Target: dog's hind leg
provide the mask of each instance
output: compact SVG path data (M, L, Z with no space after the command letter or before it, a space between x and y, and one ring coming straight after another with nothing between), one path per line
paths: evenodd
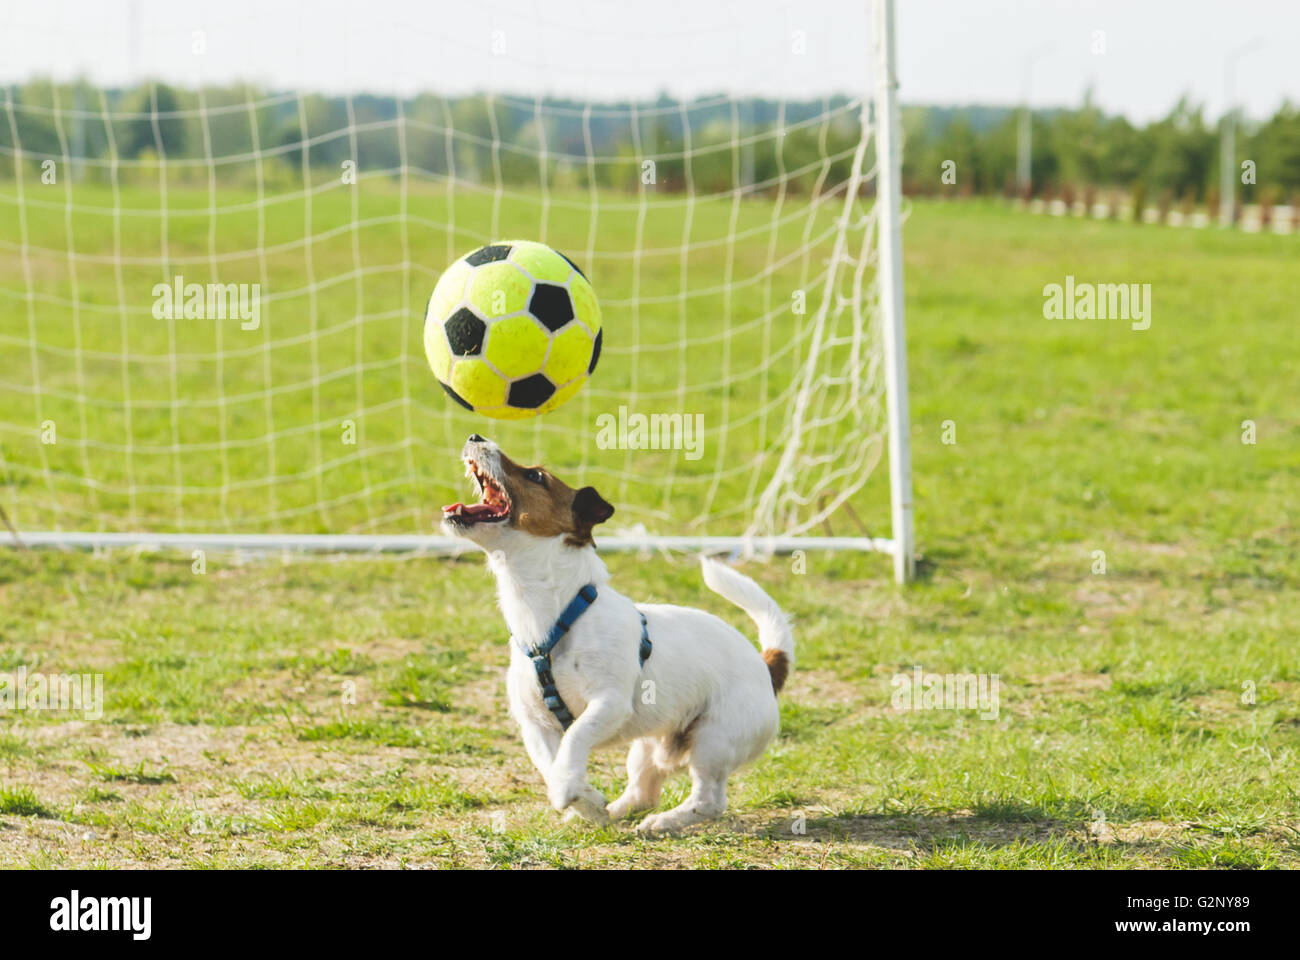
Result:
M663 784L668 772L659 766L655 760L656 741L652 738L640 738L631 744L627 759L628 785L623 794L607 807L610 819L618 819L635 812L657 806Z
M726 808L726 784L728 771L722 772L701 769L692 762L691 766L692 788L691 793L682 804L666 812L649 815L637 825L637 832L647 834L679 831L695 824L720 817Z
M692 781L691 793L682 804L666 812L647 816L637 827L638 833L674 832L704 821L720 817L727 807L726 782L736 760L729 746L726 731L715 726L697 730L690 745L688 765Z

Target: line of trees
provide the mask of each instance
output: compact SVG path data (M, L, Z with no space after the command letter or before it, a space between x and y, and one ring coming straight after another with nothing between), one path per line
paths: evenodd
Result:
M350 97L266 92L238 86L184 90L156 83L127 91L37 81L5 90L0 119L0 177L12 177L19 149L25 166L36 172L45 160L72 166L80 179L156 180L160 163L166 161L169 178L206 182L210 169L222 181L333 176L350 160L360 173L412 171L490 183L539 184L544 176L552 188L599 186L635 190L647 176L661 189L718 192L785 178L790 189L814 189L842 181L848 174L859 131L859 107L845 96L795 103L708 97L682 102L664 96L651 103L620 102L594 106L553 97L538 101L510 96L441 97L430 93L404 99L363 94Z
M1087 96L1079 109L1034 111L1032 144L1033 196L1081 195L1091 190L1124 190L1137 199L1217 204L1220 164L1220 121L1207 118L1204 107L1183 98L1163 118L1137 127L1122 116L1106 115ZM981 116L979 126L965 111L904 111L907 130L904 164L905 189L914 193L939 193L953 188L940 180L945 160L955 162L958 193L1015 193L1018 113L1012 109ZM1293 200L1300 192L1300 108L1287 102L1265 121L1244 123L1237 131L1235 177L1248 174L1241 188L1243 203Z
M804 192L833 188L848 176L860 129L860 104L842 96L795 102L717 97L592 105L557 98L533 99L501 95L388 97L362 94L349 97L267 92L240 85L187 90L153 83L130 89L100 89L89 84L34 81L5 88L0 121L0 177L13 177L18 156L36 174L45 161L71 166L77 179L156 179L165 160L169 178L206 182L211 170L223 183L333 176L350 160L362 175L408 170L490 183L537 184L544 180L552 189L599 187L634 191L651 181L659 189L720 193L739 188ZM1032 164L1035 196L1102 188L1195 202L1212 201L1218 181L1219 127L1200 106L1183 98L1160 120L1139 126L1098 109L1089 94L1078 108L1034 111ZM995 194L1015 191L1018 114L1014 109L993 107L948 108L904 107L904 190L913 194ZM1300 109L1288 103L1264 121L1246 124L1238 131L1237 158L1254 163L1256 183L1243 186L1244 202L1286 200L1300 192Z

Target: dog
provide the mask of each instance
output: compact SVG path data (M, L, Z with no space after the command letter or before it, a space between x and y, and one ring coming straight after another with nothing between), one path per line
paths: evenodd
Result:
M702 557L703 580L713 590L744 610L756 622L762 651L724 621L701 610L667 604L636 604L609 586L609 572L594 548L593 528L613 516L614 508L590 485L574 490L544 467L517 465L494 443L474 433L461 452L467 475L473 479L480 502L444 506L442 526L447 535L466 539L488 553L488 564L497 581L499 604L512 637L507 686L510 713L520 727L526 751L545 781L549 803L569 819L579 816L600 825L658 805L665 778L683 767L689 768L693 789L678 807L645 817L636 828L642 834L673 832L722 815L726 808L726 783L733 770L759 757L780 728L777 695L793 666L794 639L789 620L776 603L751 579L716 561ZM588 781L587 766L592 749L628 743L626 791L610 804ZM548 639L559 636L544 658L537 655ZM566 633L560 618L572 621Z

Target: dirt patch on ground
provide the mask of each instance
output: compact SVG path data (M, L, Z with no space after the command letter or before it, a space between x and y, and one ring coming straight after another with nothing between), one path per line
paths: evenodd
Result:
M1109 690L1113 683L1113 679L1109 674L1091 673L1065 673L1026 677L1025 684L1037 693L1044 695L1071 696L1086 696L1094 692Z
M796 663L795 669L780 695L782 699L788 699L803 706L822 707L842 707L857 711L877 707L883 713L889 703L872 703L865 697L861 682L843 680L830 670L801 670Z
M1078 588L1073 595L1073 599L1082 609L1086 617L1091 620L1110 620L1120 616L1136 613L1143 608L1144 595L1141 589L1114 587L1108 589L1094 585Z

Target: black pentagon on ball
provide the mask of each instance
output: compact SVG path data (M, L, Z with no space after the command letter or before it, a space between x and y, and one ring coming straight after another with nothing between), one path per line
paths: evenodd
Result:
M531 409L539 407L549 399L555 392L555 386L543 374L535 374L511 383L508 390L507 401L508 405L521 408Z
M551 331L555 332L573 319L574 315L572 304L566 289L552 284L538 283L533 293L529 306L531 313Z
M468 308L460 308L443 324L452 353L458 356L478 355L482 347L486 332L486 324Z
M446 384L438 381L446 393L456 402L467 410L473 411L473 406L462 398L456 391Z
M596 335L593 347L593 351L589 366L588 373L590 376L594 371L600 356L603 337L603 327Z
M510 245L500 244L495 244L482 247L468 255L465 259L470 266L477 267L490 262L505 260L512 249Z

